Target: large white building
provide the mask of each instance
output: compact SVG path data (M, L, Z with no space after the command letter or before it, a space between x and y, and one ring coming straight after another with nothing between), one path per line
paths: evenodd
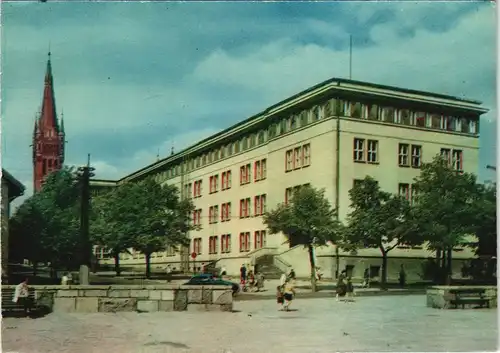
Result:
M201 230L190 232L191 247L178 252L173 250L153 255L152 263L163 266L168 263L177 268L196 267L212 262L218 267L225 267L230 274L236 274L242 263L258 263L260 258L272 259L275 266L283 270L293 267L298 276L307 276L309 272L308 253L303 247L288 243L282 234L269 234L263 223L262 214L290 198L294 188L307 184L324 189L333 206L338 208L340 220L344 220L349 211L348 192L356 181L369 175L376 179L383 190L402 194L411 199L413 193L412 182L419 173L422 163L429 162L437 154L445 155L456 170L478 173L478 140L480 115L487 111L477 101L431 93L342 79L330 79L278 103L255 115L188 148L133 173L116 182L93 180L95 187L135 181L154 174L158 181L178 185L184 197L192 197L196 209L192 221L201 226ZM379 249L363 249L355 253L345 253L332 245L316 248L317 261L327 277L332 277L337 269L347 268L356 276L361 276L366 267L376 276L381 264ZM410 277L419 275L422 260L434 255L421 247L411 249L400 247L389 252L388 278L396 278L401 264L405 264ZM123 254L121 265L144 265L144 257L140 254ZM454 259L465 259L473 256L469 249L455 249ZM189 256L193 251L197 254L195 263ZM100 261L112 263L112 258Z

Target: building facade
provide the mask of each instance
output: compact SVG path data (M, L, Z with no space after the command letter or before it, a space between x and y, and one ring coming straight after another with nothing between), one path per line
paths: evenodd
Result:
M355 183L368 175L376 179L383 190L403 195L410 200L415 192L412 186L413 180L419 174L421 165L439 154L446 157L455 170L478 173L478 155L479 117L487 111L477 101L436 94L343 79L331 79L276 104L262 112L190 147L133 173L116 182L131 182L153 175L160 182L178 185L183 197L192 198L196 208L192 221L201 226L200 230L190 232L191 245L189 249L171 249L153 256L152 263L161 266L168 262L177 268L198 268L207 263L216 263L217 267L225 267L229 274L237 274L242 263L253 264L265 255L272 258L275 266L283 270L293 267L298 276L309 276L308 252L302 246L288 243L283 234L269 234L264 224L262 214L291 198L294 189L306 184L324 189L333 207L338 209L340 221L344 220L349 212L349 191ZM355 276L361 276L367 267L375 276L380 269L381 259L379 249L362 249L355 253L346 253L331 244L316 248L317 261L326 277L333 277L337 270L346 268ZM402 263L409 271L418 277L422 261L434 255L421 247L411 248L397 247L389 253L389 278L396 277ZM123 254L122 265L144 264L143 254ZM467 259L473 256L469 249L455 249L454 259ZM197 253L194 261L188 254Z
M9 254L9 228L10 204L14 199L24 194L25 186L4 169L2 169L1 184L1 243L2 277L2 281L6 280L6 276L8 272Z
M53 172L61 169L64 163L64 153L65 137L63 117L58 121L56 110L54 87L50 55L49 51L44 84L44 90L41 110L36 116L34 125L32 149L33 149L33 178L35 192L40 190L44 180L47 175Z

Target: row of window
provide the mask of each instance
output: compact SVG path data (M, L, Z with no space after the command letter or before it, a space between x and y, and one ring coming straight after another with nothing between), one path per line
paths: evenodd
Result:
M210 236L208 240L208 254L231 253L231 234L222 234L220 237L216 235L214 236ZM246 231L239 234L239 252L248 252L252 250L252 245L251 232ZM253 249L257 250L266 247L267 242L266 237L266 230L256 230L253 235ZM202 238L194 238L192 242L193 244L192 248L194 253L201 255L203 250L202 245Z
M262 216L266 211L266 194L254 196L253 209L253 216ZM240 200L239 218L247 218L252 216L251 202L251 198L245 198ZM221 222L230 221L231 219L231 202L221 203L220 210L221 210L220 217ZM214 205L209 207L209 224L217 223L219 218L219 205ZM193 225L201 226L201 222L202 214L202 209L197 209L193 211L192 218Z
M360 163L369 163L374 164L379 163L379 142L376 140L370 140L358 138L354 138L353 155L353 161ZM403 167L420 168L422 165L422 146L413 144L400 143L398 146L398 166ZM459 171L463 171L463 151L455 149L441 149L440 153L442 157L449 161L450 166L455 170Z
M285 134L325 118L337 116L368 120L394 124L446 131L473 134L478 134L478 119L474 117L464 117L452 116L433 111L412 110L404 108L398 108L367 102L343 100L333 98L322 104L313 106L298 113L293 113L284 117L279 117L267 127L257 132L253 132L223 146L219 146L210 151L196 156L181 164L175 166L162 173L162 178L169 179L178 176L183 172L188 172L263 144L274 137Z
M311 162L311 151L310 144L305 144L305 145L294 148L286 151L285 156L286 156L285 163L285 172L289 172L293 170L304 168L309 166Z
M209 177L209 193L212 194L219 191L219 184L222 191L230 189L232 185L232 173L230 169L221 173L221 183L219 183L219 174L216 174ZM192 197L197 198L202 196L202 179L194 181L194 183L186 183L184 186L184 193L186 197L190 198ZM254 162L254 180L255 182L263 180L267 177L267 159L263 159L258 161ZM249 163L240 167L240 185L245 185L251 183L251 164Z

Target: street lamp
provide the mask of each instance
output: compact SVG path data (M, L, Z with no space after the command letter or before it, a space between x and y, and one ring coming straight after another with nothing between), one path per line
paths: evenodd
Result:
M491 170L496 171L496 166L488 165L487 164L486 169L487 169Z
M89 268L91 264L91 246L89 238L89 219L90 197L90 190L89 185L90 177L94 176L93 172L96 168L90 167L90 154L88 154L88 161L86 166L79 167L77 170L77 175L81 184L81 210L80 219L81 253L79 277L79 281L80 285L89 285Z

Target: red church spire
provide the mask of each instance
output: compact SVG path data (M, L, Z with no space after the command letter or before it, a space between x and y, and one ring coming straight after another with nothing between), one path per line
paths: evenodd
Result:
M41 116L41 122L42 128L53 128L58 134L59 130L57 121L56 112L55 97L54 92L52 71L51 62L51 54L49 50L45 79L44 92L43 96Z
M64 153L65 135L63 125L59 126L57 118L51 60L51 54L49 50L45 77L44 88L41 111L35 120L35 124L33 134L33 156L34 178L34 190L37 191L41 188L44 180L47 175L62 168L64 161Z

